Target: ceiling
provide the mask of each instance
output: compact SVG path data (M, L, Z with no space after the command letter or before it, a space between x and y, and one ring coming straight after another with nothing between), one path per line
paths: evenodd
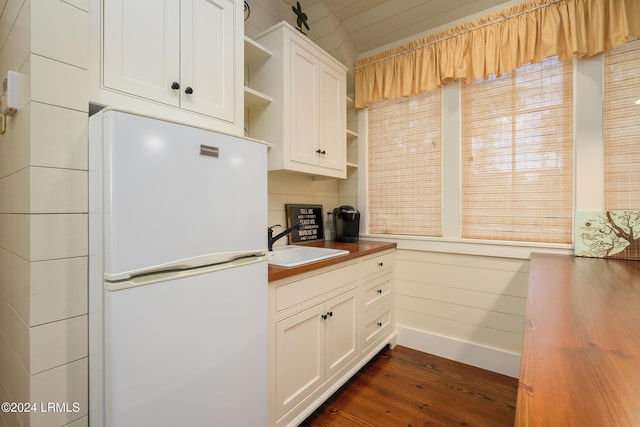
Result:
M339 21L348 35L355 51L359 54L379 49L384 46L433 29L508 2L508 0L299 0L303 12L307 13L309 23L313 29L313 22L323 17L313 16L320 14L325 9ZM283 0L288 4L295 5L297 0Z

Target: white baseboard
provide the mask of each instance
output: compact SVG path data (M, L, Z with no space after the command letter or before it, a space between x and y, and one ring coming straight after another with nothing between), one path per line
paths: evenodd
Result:
M520 354L513 353L458 340L451 338L413 329L396 326L397 338L397 344L417 350L502 374L515 378L519 378L520 360Z

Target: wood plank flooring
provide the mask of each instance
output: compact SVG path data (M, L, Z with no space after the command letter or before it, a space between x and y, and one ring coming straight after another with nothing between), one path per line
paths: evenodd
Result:
M300 425L308 426L345 427L351 426L366 427L467 426L514 426L518 379L477 368L397 345L393 350L385 348L378 355Z

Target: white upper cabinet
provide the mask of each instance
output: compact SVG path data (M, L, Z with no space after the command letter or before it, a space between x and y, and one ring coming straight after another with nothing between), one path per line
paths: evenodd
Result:
M186 122L235 134L242 134L243 114L243 85L242 78L243 50L243 27L239 2L231 0L94 0L94 4L101 3L102 16L99 22L102 28L100 40L97 44L102 53L98 66L101 71L96 90L92 90L92 101Z
M283 22L256 36L256 41L273 52L272 57L255 71L250 70L249 78L252 87L271 96L274 100L264 110L249 112L249 131L252 136L269 142L272 146L269 155L269 170L288 170L329 177L346 178L346 76L347 68L289 25Z
M234 3L227 0L183 0L181 14L182 28L187 30L181 32L181 66L180 70L181 90L181 106L188 110L198 112L228 121L234 121L234 107L235 99L234 86L228 83L233 81L241 69L236 69L234 61L236 45L244 46L243 39L236 40L234 30Z
M103 58L104 86L113 89L179 107L179 94L171 89L172 82L180 80L180 0L152 1L120 0L104 2L104 38L103 42L104 54Z

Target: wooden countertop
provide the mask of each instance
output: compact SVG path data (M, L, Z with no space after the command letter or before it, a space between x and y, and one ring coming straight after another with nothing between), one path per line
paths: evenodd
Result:
M531 259L529 285L516 413L516 426L640 426L640 261L593 259L559 255L534 254Z
M269 282L285 278L320 268L336 264L367 255L389 249L397 248L395 243L368 241L359 240L357 243L343 243L332 241L324 241L304 243L304 245L309 246L322 247L335 249L348 250L351 254L311 263L296 267L285 267L269 266L268 271L268 278Z

